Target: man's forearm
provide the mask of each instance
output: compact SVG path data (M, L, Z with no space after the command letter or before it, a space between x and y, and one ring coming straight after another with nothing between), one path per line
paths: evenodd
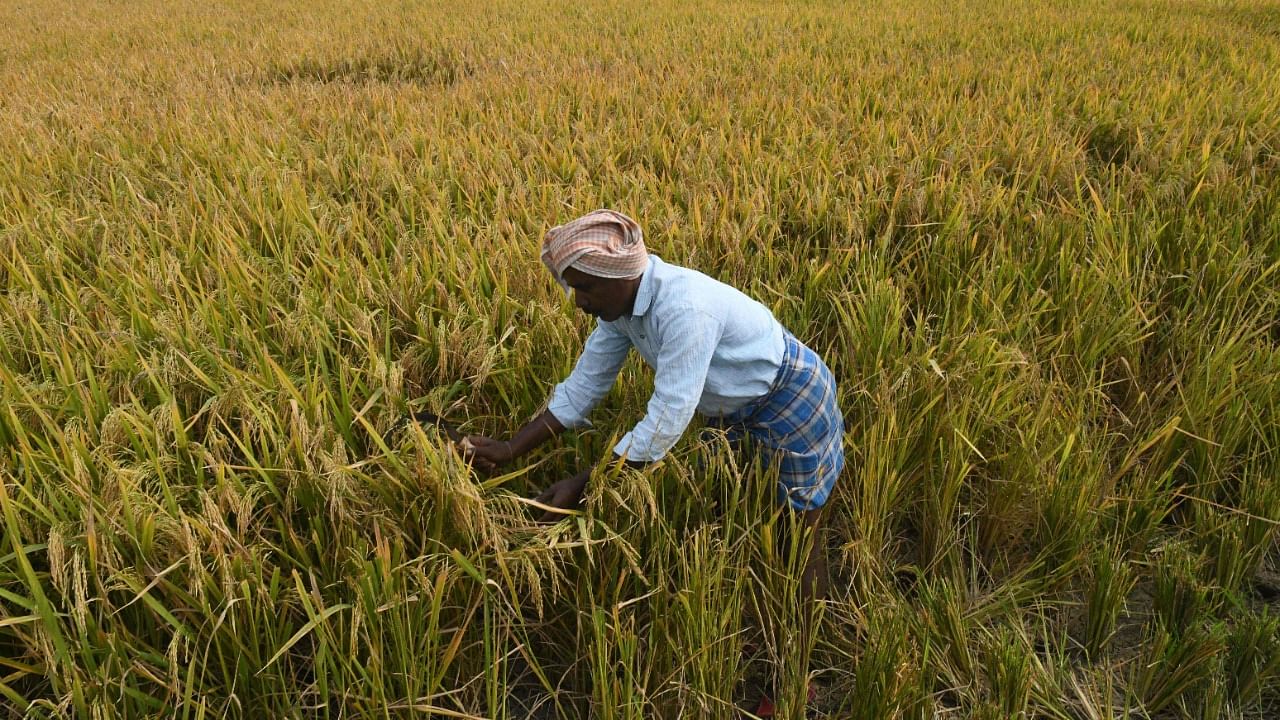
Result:
M520 429L510 441L511 449L513 456L522 456L552 438L562 433L565 429L550 411L546 410L533 420Z

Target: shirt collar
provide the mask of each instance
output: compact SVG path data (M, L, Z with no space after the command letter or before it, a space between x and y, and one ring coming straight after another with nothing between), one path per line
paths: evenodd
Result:
M648 266L642 276L633 307L631 317L639 317L645 315L651 306L655 290L655 283L654 276L661 259L651 254L648 262Z

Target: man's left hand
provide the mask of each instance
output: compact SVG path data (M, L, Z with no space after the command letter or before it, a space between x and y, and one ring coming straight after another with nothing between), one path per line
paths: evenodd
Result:
M580 504L588 480L590 476L590 469L572 477L564 479L548 487L535 498L535 502L555 508L566 510L574 509ZM564 517L565 514L551 510L545 510L539 521L545 523L554 522Z

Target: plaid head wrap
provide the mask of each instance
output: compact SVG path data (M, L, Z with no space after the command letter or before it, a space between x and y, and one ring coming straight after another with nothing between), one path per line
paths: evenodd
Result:
M542 244L541 259L567 294L569 289L563 278L563 273L569 266L596 277L611 278L633 278L642 275L648 264L648 254L643 241L641 228L633 219L616 211L601 209L562 225L554 227L547 232Z

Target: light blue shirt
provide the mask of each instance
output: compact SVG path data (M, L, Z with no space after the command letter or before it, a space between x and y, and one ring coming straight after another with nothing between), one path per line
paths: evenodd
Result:
M634 347L655 373L655 387L644 418L615 445L614 453L632 460L649 462L662 458L682 436L695 411L713 417L731 413L769 392L785 353L784 329L768 308L734 288L693 270L669 264L652 255L640 282L632 314L610 322L599 320L570 376L554 388L548 409L566 429L590 424L587 416L613 385L629 350Z

